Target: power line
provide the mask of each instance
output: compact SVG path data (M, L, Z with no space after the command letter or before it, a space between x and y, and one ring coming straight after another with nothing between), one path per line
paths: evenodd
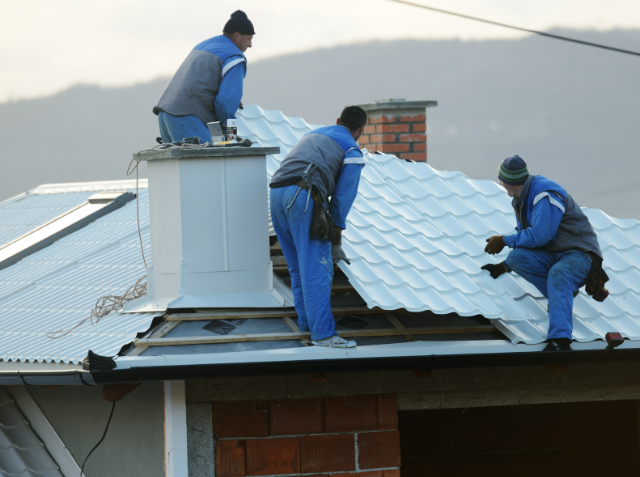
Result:
M393 2L407 5L446 14L486 23L512 29L540 35L551 38L599 48L612 51L638 56L640 56L640 52L612 47L605 45L585 41L544 32L519 27L489 20L450 11L436 8L424 5L403 0L386 0Z

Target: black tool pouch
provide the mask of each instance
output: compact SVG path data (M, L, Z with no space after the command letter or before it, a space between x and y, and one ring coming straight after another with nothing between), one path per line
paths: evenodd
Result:
M319 192L316 187L312 185L309 192L314 202L312 214L312 219L309 232L312 239L323 239L334 243L340 239L340 234L335 228L335 224L326 207L324 198Z
M604 287L605 283L610 279L602 267L603 260L600 257L593 253L588 253L592 259L592 263L591 268L587 277L585 288L588 295L592 296L593 299L599 302L603 302L609 295L609 291Z

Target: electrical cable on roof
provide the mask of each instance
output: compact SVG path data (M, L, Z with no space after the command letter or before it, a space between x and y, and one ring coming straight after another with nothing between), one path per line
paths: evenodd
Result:
M136 163L134 168L136 172L136 209L137 225L143 262L146 270L148 268L144 252L143 241L141 235L140 221L139 212L139 165L140 161L135 159L141 151L140 151L134 155L127 169L127 177L132 173L131 166L135 160ZM147 150L152 150L156 148L146 149Z
M79 327L89 319L92 326L98 323L102 317L106 316L113 311L121 311L126 303L146 295L147 290L146 283L141 283L146 277L146 275L136 281L136 283L127 289L123 295L109 295L99 298L91 312L90 316L80 321L73 327L67 331L61 330L46 333L46 336L51 339L58 339L66 336ZM135 169L136 173L136 206L137 224L141 253L146 270L148 268L144 252L143 242L141 232L139 210L139 178L138 169L140 161L137 157L140 153L147 151L153 151L159 148L167 148L168 144L161 144L157 146L139 151L134 155L127 169L127 175L130 175ZM173 145L169 147L181 147L185 148L198 147L207 147L210 143L198 144L188 144L186 143L179 146ZM135 167L131 167L135 161Z
M97 448L103 441L106 436L114 411L115 407L116 401L113 401L113 403L110 415L107 422L106 427L103 434L101 439L100 440L93 448L89 453L85 459L83 463L81 468L80 477L84 476L83 475L84 468L87 461L90 456Z
M386 0L393 2L407 5L459 17L486 23L498 26L536 34L547 37L560 40L567 41L617 52L638 56L640 56L640 52L618 48L600 44L576 39L535 30L528 29L472 16L441 9L424 5L403 0Z
M146 277L146 275L136 281L136 283L127 289L123 295L110 295L104 296L98 299L95 306L91 311L90 316L80 321L72 328L67 331L61 330L48 332L46 336L51 339L58 339L67 335L79 327L89 319L92 326L98 323L101 318L116 310L122 310L125 303L146 295L146 283L141 283Z

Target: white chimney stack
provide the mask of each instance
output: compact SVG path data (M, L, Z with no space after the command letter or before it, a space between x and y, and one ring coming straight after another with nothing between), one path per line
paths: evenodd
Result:
M147 272L147 296L129 303L124 309L128 312L161 311L170 308L255 308L293 306L287 297L290 292L273 274L269 250L266 155L279 153L279 147L220 147L216 148L175 148L141 153L139 157L147 162L148 170L152 265Z

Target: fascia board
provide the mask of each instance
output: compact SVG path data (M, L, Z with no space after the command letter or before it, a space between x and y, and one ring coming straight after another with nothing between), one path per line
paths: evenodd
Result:
M36 386L59 385L83 385L94 386L96 384L92 376L89 372L76 370L68 371L36 371L30 370L26 371L22 370L6 371L0 368L0 385L9 386Z
M432 343L418 342L390 345L370 346L352 349L330 349L316 347L236 353L204 354L157 356L119 357L114 360L117 366L113 371L92 371L92 376L97 384L220 377L333 372L386 371L420 369L446 369L476 367L497 367L512 366L616 362L640 359L640 342L625 341L623 347L615 350L605 350L605 342L574 343L574 351L552 352L541 352L546 344L530 345L514 345L505 341L477 341L460 343Z
M64 477L71 477L84 476L80 468L70 452L26 387L21 386L16 388L7 389L14 399L16 404L28 421L30 426L40 439L44 445L48 453L58 466L60 471Z
M134 367L173 366L205 364L246 364L262 362L336 360L435 356L452 356L467 355L474 356L486 354L515 354L541 352L547 343L532 345L514 345L504 340L484 340L482 341L448 342L412 342L399 344L377 345L352 348L336 348L312 347L227 353L154 356L118 357L114 359L118 369L129 369ZM607 346L601 341L584 343L573 343L574 351L601 350ZM622 349L640 349L640 341L625 341Z

